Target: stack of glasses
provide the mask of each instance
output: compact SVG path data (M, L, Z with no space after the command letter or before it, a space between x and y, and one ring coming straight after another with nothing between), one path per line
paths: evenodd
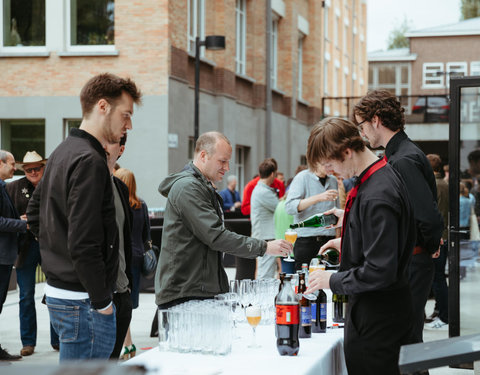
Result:
M233 335L232 316L230 308L221 301L213 300L208 300L200 301L194 300L173 307L167 310L158 310L159 330L159 344L160 350L166 350L182 352L196 352L205 354L224 355L231 353Z

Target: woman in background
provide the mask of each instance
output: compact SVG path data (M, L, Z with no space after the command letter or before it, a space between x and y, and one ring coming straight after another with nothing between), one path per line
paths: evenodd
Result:
M129 189L129 201L133 216L132 241L132 274L133 278L131 296L133 309L137 308L139 304L139 290L140 278L143 262L143 258L145 250L145 244L151 240L150 233L150 225L148 217L148 209L146 203L137 196L136 191L136 181L133 172L125 168L120 168L114 173L116 177L123 181ZM124 343L124 351L121 357L123 359L128 359L134 357L136 353L136 347L132 342L131 333L129 327Z

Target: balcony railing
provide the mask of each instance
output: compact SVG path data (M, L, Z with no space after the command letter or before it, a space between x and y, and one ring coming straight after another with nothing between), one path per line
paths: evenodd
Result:
M406 123L449 123L450 101L448 95L405 95L398 97L405 110L405 117ZM354 106L362 97L324 97L322 100L322 117L334 116L351 119ZM326 110L328 108L328 114Z

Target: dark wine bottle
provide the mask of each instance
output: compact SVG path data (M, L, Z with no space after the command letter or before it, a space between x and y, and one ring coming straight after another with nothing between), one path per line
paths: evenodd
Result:
M295 224L291 224L290 227L292 229L304 227L325 227L330 225L334 225L337 223L338 219L335 215L331 214L327 215L321 214L317 214L310 217L303 221L299 222Z

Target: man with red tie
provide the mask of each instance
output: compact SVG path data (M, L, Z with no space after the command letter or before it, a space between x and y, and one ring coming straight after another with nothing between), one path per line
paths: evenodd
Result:
M408 266L415 243L415 226L412 209L405 186L397 173L384 159L380 159L366 147L357 127L351 122L337 118L328 118L313 127L308 143L307 153L309 160L323 165L328 174L336 174L343 178L357 177L346 203L345 212L335 209L335 213L342 219L342 237L328 242L325 246L335 245L341 249L341 263L337 273L318 270L310 275L308 293L321 289L330 288L333 293L348 296L344 338L344 349L347 368L350 375L383 374L399 374L398 361L400 347L411 342L413 323L412 301L408 281Z

